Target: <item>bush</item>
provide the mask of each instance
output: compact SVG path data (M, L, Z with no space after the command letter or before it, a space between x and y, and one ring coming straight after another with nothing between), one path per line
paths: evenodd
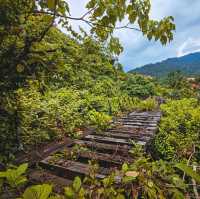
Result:
M35 144L36 145L42 142L63 136L65 133L72 132L74 128L81 125L83 121L80 118L80 114L78 111L80 107L81 101L80 97L78 92L69 88L64 88L56 90L49 90L43 95L39 92L37 87L30 86L28 89L20 89L17 91L18 99L18 108L20 120L20 131L21 141L25 146L28 145L30 146Z
M108 128L109 121L110 123L112 119L113 118L108 115L104 113L98 112L94 110L90 110L92 111L89 111L88 115L89 123L98 129L105 130L107 128Z
M155 95L155 86L152 79L145 77L141 75L129 75L127 79L122 85L121 89L125 92L130 96L133 97L137 97L144 98Z
M196 99L190 98L191 99L173 100L168 101L166 104L161 105L161 109L163 113L163 116L160 123L159 132L156 136L154 142L154 146L159 156L165 159L179 159L186 158L190 155L194 145L198 146L199 144L198 142L200 134L200 107Z
M142 111L152 111L156 109L157 107L158 109L158 104L154 98L149 98L145 100L144 100L139 103L138 102L137 109L137 110Z

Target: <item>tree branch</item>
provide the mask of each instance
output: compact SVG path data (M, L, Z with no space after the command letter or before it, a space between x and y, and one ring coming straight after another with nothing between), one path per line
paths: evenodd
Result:
M81 17L80 18L84 19L85 17L97 8L97 6L95 6L95 7L91 9L87 12Z
M58 1L59 0L56 0L54 5L54 9L52 14L53 16L52 20L51 21L51 22L43 32L41 36L37 41L38 42L40 42L44 37L51 27L52 27L55 20L56 14L56 8Z
M98 26L106 28L114 29L118 30L116 29L129 29L141 32L141 30L139 28L127 26L130 24L128 23L127 25L115 27L113 26L108 26L104 25L89 21L90 20L85 19L85 16L89 14L91 12L92 12L93 9L92 9L86 13L82 16L81 17L77 17L65 16L58 13L56 13L57 18L58 17L65 18L71 20L73 20L82 21L86 23L91 27ZM40 14L53 15L53 13L52 12L42 11L36 11L33 13Z

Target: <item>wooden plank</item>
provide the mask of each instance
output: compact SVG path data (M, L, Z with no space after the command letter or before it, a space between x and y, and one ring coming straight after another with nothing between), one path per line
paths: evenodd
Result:
M156 113L144 112L138 113L140 112L133 112L129 114L128 117L138 116L151 117L161 117L161 113L160 112Z
M125 130L111 129L112 130L108 130L108 132L116 134L127 134L134 137L135 136L139 135L142 136L153 136L154 134L151 130L147 131L130 131L132 130L127 131Z
M127 140L126 139L114 138L103 136L105 137L93 135L88 135L82 139L87 140L95 140L97 142L111 143L115 143L121 145L132 145L131 142L130 142ZM136 141L136 143L143 145L147 144L145 143L147 142L140 141Z
M97 133L96 134L92 133L95 135L98 135L110 137L116 138L129 139L135 140L134 139L142 141L148 141L150 139L151 135L149 133L147 137L147 135L143 135L138 133L139 134L130 134L132 133L127 134L119 132L118 133L106 132L102 132L101 134Z
M142 116L134 115L136 116L132 115L134 116L127 116L119 118L121 119L137 119L142 120L146 119L151 120L156 120L156 122L159 118L160 120L160 117L148 116Z
M131 148L131 146L125 145L119 147L118 145L114 144L98 143L98 142L82 140L75 140L75 143L78 144L85 146L97 151L105 153L116 153L117 150L117 153L121 155L121 154L126 155L128 154L128 150L132 149Z
M16 156L16 160L14 162L16 165L21 164L25 162L29 162L29 166L33 166L43 159L49 156L50 154L56 152L54 151L58 151L67 146L71 146L73 142L72 140L68 138L64 138L64 140L60 141L56 141L49 143L48 144L38 148L37 149L26 153L22 155L23 154L17 154Z
M158 124L158 121L156 120L150 120L136 119L132 118L134 119L126 118L128 119L119 119L115 121L122 122L136 122L143 123L147 124L145 123L150 124L148 123L153 124Z
M125 162L130 162L130 158L129 158L122 156L118 155L117 150L116 148L116 153L112 154L108 154L96 152L89 151L91 152L84 151L86 152L80 152L78 155L78 161L84 163L88 163L88 159L89 160L93 159L96 160L99 165L106 168L114 167L121 168L121 165Z
M39 169L29 170L28 175L29 183L34 184L42 184L46 183L55 185L54 186L54 189L60 193L62 193L63 189L63 187L69 186L72 182L72 181L66 178L60 177L57 175L52 174L52 172L50 172L47 170L42 170L40 167Z
M123 127L126 127L134 129L143 128L144 126L135 125L135 126L128 124L124 124ZM157 126L148 126L144 128L147 130L157 130Z
M140 126L145 128L148 127L157 127L157 124L150 123L146 123L134 122L114 122L114 124L129 125L136 126Z
M156 120L141 119L129 118L125 119L119 119L114 121L117 122L117 121L120 122L130 122L137 123L152 124L157 124L160 122Z
M109 143L113 143L121 145L131 145L130 142L125 139L115 138L108 137L104 136L90 135L85 136L83 139L86 140L94 140L98 142Z
M97 161L100 166L100 170L96 176L98 179L102 179L106 177L115 168L119 169L124 162L129 162L132 160L129 155L129 151L132 145L131 140L133 140L137 143L143 146L149 141L157 129L157 125L159 121L161 116L161 112L131 112L128 116L120 118L114 121L115 127L108 130L100 134L96 132L92 132L91 134L85 136L80 140L75 140L73 144L79 144L90 149L87 151L80 151L77 155L76 161L69 160L65 160L64 158L59 159L55 164L49 162L51 156L45 159L40 162L40 166L49 170L57 175L71 180L75 177L78 176L82 178L89 174L90 167L88 161L93 159ZM116 182L120 182L122 177L118 176L115 179ZM71 150L71 146L67 146L67 149Z
M57 164L52 164L48 163L48 159L46 159L42 161L38 164L43 168L52 171L52 172L61 177L64 177L68 179L72 180L77 176L81 177L82 179L87 175L89 174L89 170L90 168L88 164L81 163L79 162L71 161L67 161L66 164L61 166ZM108 173L109 175L109 170L105 168L100 168L100 173L97 173L96 177L99 179L101 179L105 178Z

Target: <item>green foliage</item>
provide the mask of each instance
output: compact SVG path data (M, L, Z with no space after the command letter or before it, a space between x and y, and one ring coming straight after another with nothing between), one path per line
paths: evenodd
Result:
M139 75L130 75L126 78L128 79L122 84L122 90L123 90L128 93L129 96L136 97L140 97L145 98L150 96L155 95L155 86L152 80L147 77Z
M158 109L158 105L155 99L153 98L148 98L148 99L141 101L137 106L137 110L144 111L151 111L156 110L157 107Z
M49 199L51 198L50 195L52 192L52 186L47 184L44 184L40 185L35 185L28 188L27 188L23 194L22 199Z
M104 113L100 113L94 110L93 110L89 112L88 115L89 120L92 126L93 125L97 127L102 130L106 130L104 129L108 128L109 124L109 121L110 123L112 118L108 115L107 115Z
M20 186L25 184L27 182L27 178L24 175L28 167L28 164L24 163L26 164L23 164L16 168L8 169L5 171L0 172L0 179L3 179L3 182L8 184L11 188L16 188L20 187Z
M101 39L107 39L112 32L115 28L118 21L122 21L126 16L129 20L130 24L138 23L140 29L146 37L150 40L153 38L156 40L160 40L163 44L173 39L173 35L171 31L175 29L175 27L173 24L173 17L167 17L160 21L150 20L149 16L151 5L149 0L135 1L128 2L126 1L117 1L115 0L110 2L102 1L90 0L87 5L87 9L95 9L91 14L91 18L93 27L92 27L91 31L96 33ZM111 38L111 44L114 39Z
M184 193L186 190L186 186L183 181L180 177L175 171L173 167L168 163L161 160L159 161L153 161L149 158L140 157L138 160L133 163L129 165L125 164L123 165L122 170L124 173L123 182L126 184L130 184L130 183L134 184L132 186L136 188L141 186L141 189L137 189L132 191L132 195L137 198L140 194L145 198L175 198L177 199L184 198ZM129 194L131 194L130 191Z
M163 112L163 116L161 120L159 131L155 138L154 145L155 143L155 148L159 154L159 158L160 157L167 159L171 159L178 160L176 159L188 158L189 154L190 154L194 144L198 146L198 142L200 133L199 131L200 127L200 118L199 116L200 108L196 99L190 98L192 99L172 100L168 101L168 102L160 107Z
M65 193L66 199L74 199L78 198L83 199L85 198L85 191L83 187L82 188L82 183L80 178L79 177L75 177L75 178L71 187L65 187Z
M190 167L182 163L177 163L175 166L184 172L189 176L193 178L197 183L200 183L200 175L198 174L194 171L193 171L192 167Z
M179 71L177 71L169 73L166 79L166 81L170 88L179 89L181 89L186 82L183 74Z
M80 100L79 93L74 90L65 88L60 89L56 90L49 90L43 95L39 92L39 88L32 86L39 83L37 82L31 82L29 89L17 89L18 101L18 109L24 111L21 111L19 116L20 118L21 138L24 145L38 144L44 141L49 140L56 137L62 137L66 133L72 132L76 126L80 126L82 121L81 121L79 112L78 112L80 105Z
M122 171L120 172L113 173L101 180L97 180L96 176L100 167L94 162L90 162L90 169L89 174L83 181L77 176L74 180L70 186L64 188L64 195L60 195L56 194L53 190L53 186L48 184L36 185L28 187L24 192L20 198L23 199L73 199L78 198L83 199L87 198L90 199L98 197L99 198L110 199L114 198L123 199L131 197L136 198L140 196L148 199L155 198L161 198L166 199L170 198L179 199L184 199L186 191L190 191L180 175L180 172L177 172L177 168L181 170L187 174L190 177L197 181L195 182L200 182L200 176L189 167L182 163L178 163L166 162L162 160L154 161L148 156L145 157L144 151L136 144L131 151L133 152L137 152L138 156L135 158L134 162L129 164L125 163L122 166ZM19 166L19 172L24 173L26 169L26 164ZM121 184L115 184L117 179L121 178ZM12 188L18 188L19 184ZM6 176L3 173L2 176Z

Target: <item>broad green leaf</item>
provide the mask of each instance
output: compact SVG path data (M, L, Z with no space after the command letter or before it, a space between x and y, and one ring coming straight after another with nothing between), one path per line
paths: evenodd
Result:
M84 198L85 192L85 191L81 186L79 193L80 194L78 194L81 199Z
M152 188L154 185L155 184L151 181L149 181L147 182L148 186Z
M67 199L73 199L75 194L72 188L70 187L65 187L64 190L65 195Z
M42 184L44 185L37 185L30 187L26 189L23 195L23 199L48 199L48 198L52 191L52 186L47 184Z
M74 192L78 192L81 187L81 180L78 176L76 177L75 178L73 182L73 189L76 191Z
M126 176L122 178L124 179L122 180L124 184L125 183L129 183L135 180L137 178L129 176Z
M172 192L172 199L184 199L185 197L182 192L181 192L177 189L172 189L168 191Z
M22 177L20 178L16 181L16 185L19 186L26 183L27 182L27 178L26 177Z
M20 175L24 174L26 171L28 167L28 164L26 163L22 164L17 168L17 174Z
M126 163L125 162L122 166L122 171L124 172L128 171L128 164Z
M199 183L200 183L200 175L198 174L194 171L193 170L192 168L182 163L179 163L174 166L178 168L181 170L187 174L187 175L191 177L196 181Z
M106 179L105 177L102 181L105 188L106 187L109 185L109 177L108 177Z

